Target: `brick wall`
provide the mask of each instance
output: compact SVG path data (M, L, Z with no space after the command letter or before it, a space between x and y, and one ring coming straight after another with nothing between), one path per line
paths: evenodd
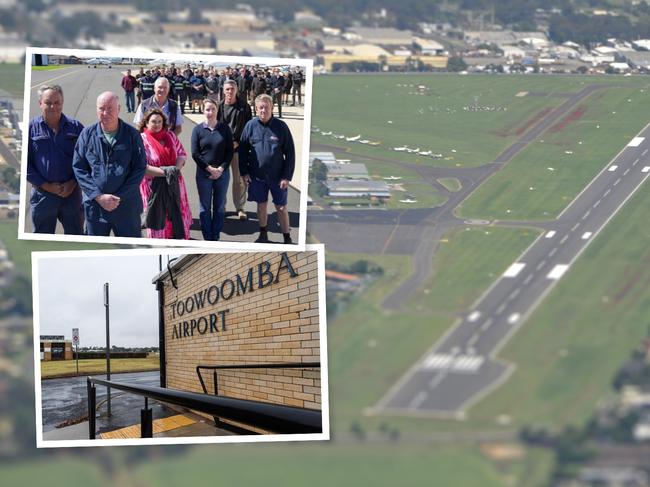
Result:
M292 277L286 266L278 272L283 253L273 252L203 254L175 274L178 289L173 289L169 278L165 278L165 339L167 387L197 392L203 392L195 370L196 365L222 365L299 362L316 362L320 360L319 348L318 269L316 252L284 252L297 276ZM218 371L219 395L315 409L320 409L320 368L310 369L267 369ZM259 287L259 264L268 261L274 280L279 273L278 282ZM253 291L248 286L245 293L235 285L237 273L245 285L251 267L253 271ZM212 393L214 386L211 371L205 371L203 375L208 391ZM202 293L204 305L198 310L194 295ZM217 300L214 286L224 291ZM233 280L236 292L232 291L232 286L225 280ZM221 318L225 310L225 330ZM263 283L269 280L269 275L265 273ZM214 332L209 332L211 319ZM209 315L216 315L216 322ZM228 300L223 297L233 294Z

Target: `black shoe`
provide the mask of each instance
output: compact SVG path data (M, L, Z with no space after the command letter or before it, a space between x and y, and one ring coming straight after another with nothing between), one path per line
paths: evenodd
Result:
M293 244L292 240L290 236L285 236L284 239L284 244Z
M260 233L259 237L255 240L255 243L269 243L268 234L266 233Z

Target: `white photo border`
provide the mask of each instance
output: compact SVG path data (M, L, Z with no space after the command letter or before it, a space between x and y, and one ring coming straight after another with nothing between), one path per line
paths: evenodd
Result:
M43 436L40 358L40 308L39 265L41 261L46 259L69 258L124 257L128 256L173 254L204 254L269 252L262 249L235 251L227 249L165 248L112 250L48 251L32 252L33 327L34 367L36 446L42 448L89 447L135 445L208 444L245 443L259 443L293 441L321 441L330 440L330 418L327 337L325 266L325 253L323 244L309 244L302 251L294 247L290 252L317 251L319 306L319 334L321 373L321 401L322 433L293 434L244 435L238 436L210 436L130 439L44 440ZM273 251L284 252L276 246Z
M27 47L25 58L25 70L23 120L18 233L18 240L30 240L114 244L145 245L180 247L193 247L244 250L301 251L305 249L306 239L310 138L313 83L313 60L302 58L282 58L171 53L154 53L146 51L133 51L125 49L123 55L121 50L97 50ZM212 62L276 65L290 65L303 67L305 71L304 114L303 118L302 153L295 156L301 165L298 244L293 244L238 242L210 242L201 240L161 239L142 237L129 237L50 234L42 234L25 231L25 221L27 210L27 186L26 173L29 142L29 133L28 129L31 98L31 89L32 57L37 54L86 57L124 57L175 60L201 63Z

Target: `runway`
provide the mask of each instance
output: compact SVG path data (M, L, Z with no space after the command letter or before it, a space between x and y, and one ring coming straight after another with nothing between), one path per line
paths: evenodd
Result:
M31 101L28 114L30 119L41 114L36 95L38 88L45 83L61 84L64 92L64 114L79 120L86 126L96 122L96 97L104 91L113 91L120 96L121 106L120 118L132 125L134 114L126 112L126 108L123 91L120 86L120 81L128 66L115 66L109 70L105 65L94 68L83 65L75 65L51 71L31 71ZM257 238L259 230L255 203L247 202L245 208L249 218L247 222L241 222L237 219L232 201L232 177L226 205L226 219L222 235L222 241L245 242L252 242ZM192 239L203 240L198 219L199 211L199 202L195 179L195 165L191 157L191 133L195 124L190 117L185 116L182 131L179 138L188 155L187 163L183 171L188 197L194 220L190 233ZM292 241L298 243L298 227L306 222L300 222L300 191L290 186L288 200ZM268 227L270 240L281 243L283 238L271 204ZM293 135L296 142L296 165L300 164L301 156L302 132ZM25 218L25 232L33 231L28 209L24 212ZM283 107L283 113L291 117L301 115L292 107ZM57 233L62 233L61 225L57 225ZM294 179L300 178L297 170ZM26 188L29 194L30 187L29 182Z
M647 125L603 169L538 238L504 273L448 332L423 355L417 362L379 402L374 411L404 414L439 416L462 416L469 407L506 380L515 366L498 360L494 357L599 233L646 180L650 172L650 129Z

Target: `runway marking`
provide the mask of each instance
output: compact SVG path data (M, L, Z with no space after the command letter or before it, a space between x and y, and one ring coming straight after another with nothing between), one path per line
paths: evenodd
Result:
M480 334L476 333L468 340L467 345L469 347L473 347L476 343L478 340L480 336Z
M539 271L546 263L546 260L541 261L537 266L536 269L537 270Z
M519 320L520 316L520 314L518 313L514 313L509 316L508 321L509 324L514 324Z
M638 147L645 139L645 137L635 137L628 143L628 147Z
M39 87L43 85L51 84L52 81L59 79L63 77L68 76L72 74L78 74L78 70L74 70L67 73L54 77L42 82L36 84L32 86L31 87L32 90Z
M471 355L465 355L455 356L444 354L431 354L424 362L421 367L423 369L447 369L459 372L474 372L482 365L485 360L485 358L481 356Z
M642 154L642 156L644 156L648 153L648 149L645 149Z
M593 208L596 208L601 202L600 198L599 200L594 203Z
M470 322L474 322L478 320L481 315L482 314L478 311L474 311L467 317L467 321Z
M549 253L549 257L551 257L557 252L558 248L556 247L552 249Z
M426 399L428 395L429 394L425 391L420 391L413 399L410 403L409 406L410 408L417 409Z
M633 166L635 166L640 160L638 157L633 163Z
M496 313L498 315L499 315L505 310L506 304L507 303L503 303L497 308Z
M503 277L507 277L511 278L516 277L525 266L527 264L523 263L519 263L517 262L515 263L514 263L504 272Z
M575 224L571 229L571 231L575 231L580 225L579 221L578 223Z
M523 282L524 285L526 285L532 280L533 276L533 274L529 274L525 279Z
M611 172L615 171L618 167L617 165L613 165L608 168L609 173L610 172Z
M611 191L611 188L608 188L604 194L605 198Z
M581 238L584 240L589 239L591 237L592 233L593 232L585 232L582 236Z
M628 168L624 171L623 176L624 176L628 174L630 170L630 168Z
M590 214L590 210L588 210L583 216L582 218L583 220L587 218L588 218L588 217Z
M556 231L549 231L545 236L545 238L552 238L556 233Z
M556 280L562 277L563 274L568 270L569 266L564 264L558 264L554 266L554 267L551 271L547 276L547 278Z
M566 235L561 239L560 244L564 244L567 240L569 237L569 235Z
M650 171L650 166L646 166L642 169L642 173L646 173Z
M485 321L481 327L481 330L485 331L486 330L490 327L493 322L493 320L494 319L490 318L489 319Z
M615 186L620 183L621 179L622 178L618 178L613 184Z

